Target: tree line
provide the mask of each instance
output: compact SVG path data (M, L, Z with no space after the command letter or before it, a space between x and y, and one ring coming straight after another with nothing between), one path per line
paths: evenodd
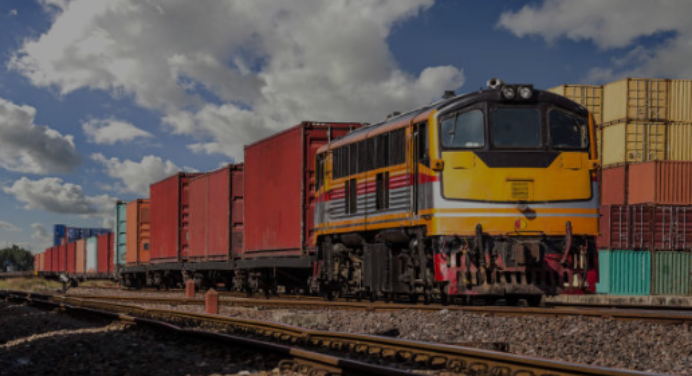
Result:
M29 271L34 269L34 255L29 251L16 245L12 245L12 246L0 249L0 267L1 271L5 271L7 266L12 265L15 271Z

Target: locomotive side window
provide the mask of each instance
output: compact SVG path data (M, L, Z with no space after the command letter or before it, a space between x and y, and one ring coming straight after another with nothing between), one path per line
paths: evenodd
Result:
M479 110L472 110L467 112L460 114L455 117L450 117L442 121L441 130L441 139L444 147L455 148L477 148L485 146L484 127L484 121L483 112Z
M549 113L549 121L550 143L553 148L578 149L588 148L589 142L588 128L585 119L576 117L562 111L553 109Z
M493 146L501 148L539 148L541 145L541 131L540 114L538 109L520 108L498 108L493 113L492 138Z

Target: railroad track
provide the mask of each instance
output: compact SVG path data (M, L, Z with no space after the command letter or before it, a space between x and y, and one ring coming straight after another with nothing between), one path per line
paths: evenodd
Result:
M598 367L463 347L368 335L317 331L271 322L159 309L149 309L135 305L83 298L36 294L12 291L0 291L0 296L39 305L44 304L70 311L94 313L129 322L174 330L185 334L265 348L271 348L296 357L295 367L303 367L317 375L332 372L347 374L404 374L405 369L433 370L480 376L564 376L570 375L589 376L641 376L654 374ZM397 364L396 368L382 366L377 364ZM213 329L223 332L212 333L201 330ZM332 366L334 370L322 372L327 366ZM381 367L376 369L367 367Z
M650 322L670 324L692 324L692 311L635 309L630 308L626 309L606 307L577 307L573 306L539 307L493 306L446 306L434 304L428 305L419 305L375 302L371 303L338 301L334 302L319 300L227 298L219 300L219 307L249 307L261 309L335 310L382 311L417 310L425 312L438 312L443 310L495 315L496 316L529 316L560 317L577 316L599 318L609 318L621 320L636 320ZM149 297L120 296L79 295L78 298L114 302L127 302L137 304L154 304L175 306L182 305L205 305L205 298ZM69 299L77 296L69 296L53 295L57 299Z

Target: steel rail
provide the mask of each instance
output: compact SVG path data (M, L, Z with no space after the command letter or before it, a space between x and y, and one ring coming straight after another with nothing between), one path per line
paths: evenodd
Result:
M465 306L419 305L404 304L341 302L270 299L228 298L219 300L219 307L248 307L268 309L277 309L282 308L307 310L320 309L373 311L390 311L413 310L436 312L443 310L502 316L527 316L560 317L576 316L598 318L608 318L622 320L636 320L660 323L675 324L692 323L692 310L639 309L635 308L619 308L582 306L546 307L479 306ZM53 295L57 298L77 298L94 300L131 302L137 304L151 303L165 305L205 305L205 300L200 298L146 297L85 295L69 296Z
M476 375L521 376L566 376L570 375L589 376L641 376L654 374L635 371L613 369L497 352L486 350L368 335L308 330L284 324L222 316L158 309L149 309L138 306L79 298L32 294L20 292L18 296L40 299L70 306L102 310L123 313L142 319L162 319L169 323L202 327L219 326L235 334L248 334L270 338L276 341L298 345L308 348L332 352L346 352L359 357L402 364L407 367L426 369L444 369L448 371ZM0 295L17 295L12 292L0 292Z
M188 337L221 342L244 348L251 348L261 352L267 352L285 356L291 360L285 359L279 363L279 368L285 371L292 371L310 375L380 375L397 376L412 375L413 373L402 369L384 366L307 350L295 347L244 337L221 333L187 329L172 323L148 318L144 318L56 301L52 301L53 297L48 295L34 294L25 294L14 292L0 291L0 295L6 298L22 300L34 304L50 306L77 313L95 315L145 327L155 328L163 331Z

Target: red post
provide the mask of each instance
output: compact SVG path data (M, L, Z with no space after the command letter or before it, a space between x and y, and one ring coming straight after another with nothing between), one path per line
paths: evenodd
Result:
M218 314L219 311L218 306L219 300L219 296L217 292L213 289L211 289L206 293L205 306L205 310L207 314Z
M187 299L188 298L195 298L195 281L192 279L191 279L186 282L186 288L185 290Z

